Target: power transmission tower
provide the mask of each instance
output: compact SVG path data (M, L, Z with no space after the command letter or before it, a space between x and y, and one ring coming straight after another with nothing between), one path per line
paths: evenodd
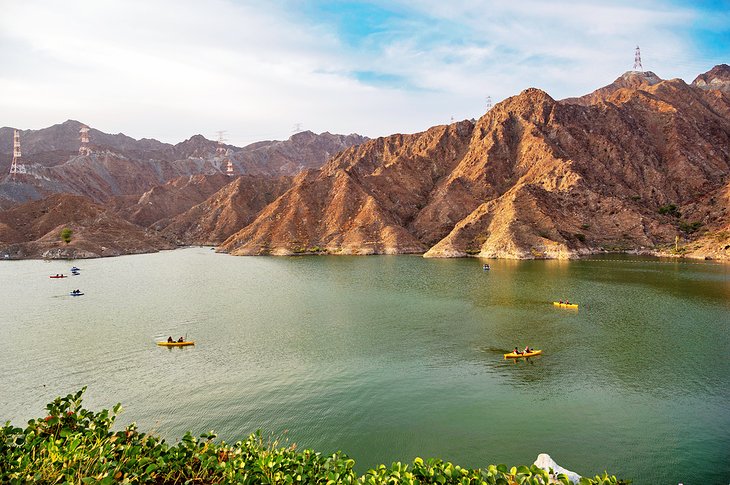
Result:
M79 131L80 135L80 140L81 144L79 150L79 155L91 155L91 149L88 144L89 144L89 127L85 125L82 125Z
M298 133L302 131L302 123L295 123L293 126L293 133Z
M18 162L21 157L21 148L19 135L19 131L14 129L13 148L13 157L10 170L10 174L15 178L15 174L24 172L22 169L22 164L19 168Z
M225 137L226 131L222 130L216 132L218 136L216 152L216 155L223 156L225 156L227 150L226 149L224 145L225 140L226 141Z
M486 108L487 112L491 110L493 106L491 96L487 96L486 101Z
M636 72L636 70L643 72L643 66L642 66L640 50L638 44L635 50L635 59L633 68Z

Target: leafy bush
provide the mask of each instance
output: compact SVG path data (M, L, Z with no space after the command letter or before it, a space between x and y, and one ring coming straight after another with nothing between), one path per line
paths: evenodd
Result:
M691 234L695 232L703 225L700 221L691 222L684 221L680 221L679 225L679 229L683 232L687 234Z
M275 443L265 443L259 432L233 445L214 441L216 435L211 432L195 439L189 432L174 447L154 436L139 432L134 423L115 433L111 428L121 407L118 403L111 411L92 412L81 407L84 388L75 394L57 398L47 406L48 416L30 421L25 429L12 427L8 421L0 430L0 484L22 484L31 482L84 484L89 483L213 484L217 483L266 484L320 483L325 484L504 484L545 485L549 478L548 473L536 467L495 465L482 469L469 469L436 459L423 460L417 457L410 466L397 462L390 466L380 465L359 476L354 471L355 461L340 452L325 456L313 450L297 451L295 446L283 447ZM606 474L582 479L580 485L627 483ZM559 483L568 484L567 476L558 475Z
M666 205L662 206L658 209L659 214L664 215L668 215L679 218L681 214L678 210L676 205L671 203Z
M580 233L576 233L574 237L582 243L585 243L586 237L584 234Z
M69 244L70 243L73 232L70 228L66 227L61 230L60 235L61 240L67 244Z

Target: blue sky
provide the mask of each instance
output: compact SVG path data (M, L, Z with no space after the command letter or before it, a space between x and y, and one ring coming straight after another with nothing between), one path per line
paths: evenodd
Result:
M21 2L3 1L0 22L0 125L36 129L73 118L107 132L123 132L136 138L151 137L174 143L199 133L212 138L217 130L227 130L230 142L240 145L263 139L286 139L296 123L315 132L360 133L372 137L423 130L440 123L483 116L487 95L497 102L528 87L539 87L557 99L585 94L614 80L633 65L634 47L640 44L644 68L664 78L680 77L689 82L718 63L730 63L730 0L701 2L524 0L510 2L474 0L361 1L247 0L124 0L97 2L90 0L28 0Z

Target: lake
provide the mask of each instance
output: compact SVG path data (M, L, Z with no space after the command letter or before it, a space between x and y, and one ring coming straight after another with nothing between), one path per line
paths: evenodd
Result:
M88 386L84 405L95 410L121 402L124 410L117 423L137 422L141 428L175 441L188 429L197 435L214 429L222 440L236 441L259 429L269 438L328 453L340 449L356 460L359 473L379 463L436 457L474 468L494 463L531 464L542 451L550 454L560 465L584 475L607 471L641 483L727 483L730 478L730 265L642 259L625 256L567 261L489 261L492 271L482 271L482 259L435 260L412 256L327 257L231 257L200 247L152 254L77 261L5 261L0 263L0 420L23 426L28 419L43 416L46 402ZM504 360L502 354L525 344L543 350L543 356L517 361ZM163 348L153 343L170 336L196 340L195 347ZM560 309L550 303L561 298L581 304L579 310ZM66 273L75 263L82 275L50 280L48 274ZM86 293L81 298L67 295L75 287Z

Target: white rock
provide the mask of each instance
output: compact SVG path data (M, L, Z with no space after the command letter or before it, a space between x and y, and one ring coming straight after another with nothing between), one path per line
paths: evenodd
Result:
M576 473L559 466L547 453L543 453L539 454L534 464L540 468L546 471L550 472L551 467L555 474L564 474L568 477L571 482L576 483L580 482L581 476Z

